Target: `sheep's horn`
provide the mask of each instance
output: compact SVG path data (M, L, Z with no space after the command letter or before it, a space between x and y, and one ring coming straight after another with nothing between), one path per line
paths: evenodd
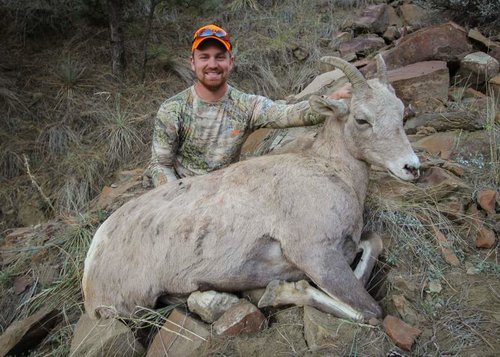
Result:
M321 59L321 61L332 65L341 70L345 74L349 81L352 85L354 92L359 92L365 90L368 86L367 81L359 70L353 65L346 61L336 57L326 56Z
M380 81L386 85L389 85L389 82L387 74L387 68L384 60L381 54L376 55L377 75Z

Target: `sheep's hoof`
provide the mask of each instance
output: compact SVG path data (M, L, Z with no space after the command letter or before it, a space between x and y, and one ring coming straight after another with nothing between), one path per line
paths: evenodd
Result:
M276 299L279 294L280 287L286 283L286 282L278 280L273 280L268 284L264 293L260 300L259 299L258 306L259 308L271 306L276 306Z

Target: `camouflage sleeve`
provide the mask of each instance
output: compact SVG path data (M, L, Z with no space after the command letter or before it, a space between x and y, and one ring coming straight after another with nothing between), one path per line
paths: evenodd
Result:
M271 128L282 128L315 125L321 123L325 120L326 117L311 110L308 102L304 101L294 104L278 104L267 98L260 96L255 96L255 103L253 113L251 119L252 127L256 129L264 127Z
M154 184L156 186L171 180L175 177L173 166L175 157L179 143L179 111L175 102L165 103L160 107L156 117L153 134L151 159L148 168Z

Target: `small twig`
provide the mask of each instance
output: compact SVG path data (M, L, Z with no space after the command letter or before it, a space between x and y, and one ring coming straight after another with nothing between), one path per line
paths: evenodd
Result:
M33 185L38 191L42 197L46 202L53 212L55 212L55 210L50 200L44 193L40 185L36 182L35 177L31 174L29 165L28 160L26 155L23 155L25 165L27 173Z

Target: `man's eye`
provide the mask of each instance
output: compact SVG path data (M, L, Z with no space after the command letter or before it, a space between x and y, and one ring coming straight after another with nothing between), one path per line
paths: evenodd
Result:
M355 119L356 123L359 125L364 125L369 124L367 125L371 124L367 121L363 119Z

